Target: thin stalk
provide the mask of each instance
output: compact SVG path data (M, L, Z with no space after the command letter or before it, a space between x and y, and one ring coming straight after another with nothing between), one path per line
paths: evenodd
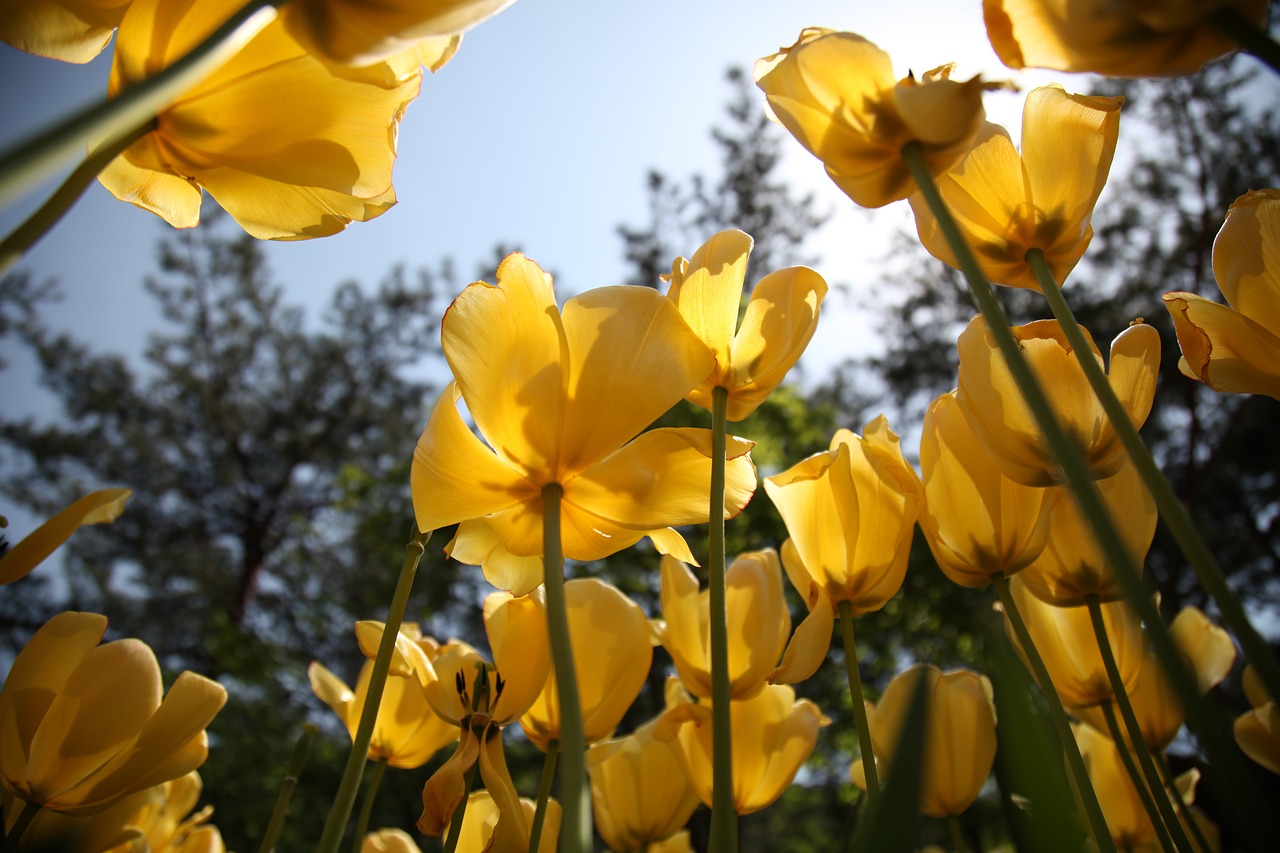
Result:
M1253 626L1239 600L1229 587L1220 567L1210 552L1189 514L1160 469L1090 350L1083 334L1055 279L1041 250L1032 248L1027 254L1027 258L1055 318L1059 323L1099 401L1110 419L1117 435L1156 502L1160 517L1194 570L1201 583L1218 604L1224 620L1240 641L1246 655L1273 696L1280 697L1280 668L1267 643ZM1172 660L1161 660L1166 669L1184 669L1180 656Z
M1275 73L1280 73L1280 46L1268 34L1243 15L1240 11L1229 5L1224 6L1208 18L1208 22L1220 32L1233 40L1245 51L1251 54L1271 68Z
M852 606L850 601L841 601L838 605L846 669L853 714L858 736L865 780L867 785L868 807L874 809L879 802L880 788L860 676L852 618Z
M1094 839L1102 851L1112 851L1116 849L1065 711L1046 666L1034 643L1010 590L1007 580L1003 574L998 573L991 575L992 583L1041 691L1045 698L1070 771L1083 804Z
M560 711L561 747L565 757L562 763L561 789L563 817L561 849L567 853L589 853L592 845L591 813L583 798L590 795L585 783L585 738L567 617L564 588L564 560L561 538L561 506L563 487L556 482L543 486L543 549L548 629Z
M736 824L733 797L731 706L728 661L726 570L724 510L725 497L728 388L718 386L713 390L711 476L710 486L708 566L710 641L712 692L713 782L710 845L711 853L729 853L737 848L735 833Z
M320 853L336 853L353 806L368 755L368 751L395 645L417 569L432 531L420 532L416 531L406 547L406 552L386 621L383 634L370 676L366 697L352 745L334 802L328 814L320 842L316 849Z
M368 827L373 805L387 766L387 757L382 757L376 763L367 783L358 815L354 834L353 853L360 853Z
M1127 739L1116 716L1114 704L1111 700L1106 700L1101 705L1110 737L1115 745L1122 762L1158 837L1162 850L1168 850L1174 847L1173 839L1169 834L1152 793L1127 744Z
M455 853L459 840L465 816L469 802L469 797L477 766L473 765L464 775L464 787L461 799L450 820L449 830L442 849L443 853Z
M1087 595L1085 599L1099 650L1113 691L1115 704L1119 710L1129 736L1130 743L1147 782L1147 786L1153 794L1159 814L1165 825L1176 849L1182 853L1193 853L1191 845L1175 814L1147 745L1138 720L1128 697L1108 635L1099 597L1095 595ZM1122 740L1116 743L1117 749L1126 749Z
M0 207L6 206L21 193L48 178L91 146L102 147L111 145L136 128L153 119L176 99L226 62L276 17L276 7L286 0L250 0L246 5L183 57L161 71L116 96L85 108L28 138L0 154Z
M559 741L554 739L548 742L538 792L535 812L530 831L529 853L538 853L540 845L542 830L545 820L560 747Z
M970 853L970 849L964 838L962 830L957 815L949 815L947 821L949 829L954 853Z
M20 839L41 808L39 804L29 801L23 801L23 806L13 827L4 837L3 842L0 846L0 853L9 853L16 850Z
M1189 828L1196 844L1196 849L1202 853L1210 853L1211 848L1199 824L1195 819L1188 804L1177 785L1166 757L1163 751L1156 751L1155 756L1156 760L1160 766L1163 778L1167 780L1166 787L1172 797L1174 797L1181 813L1186 815L1185 825Z
M156 126L155 119L143 123L110 144L100 146L90 153L38 210L0 242L0 276L8 271L47 233L51 230L80 198L99 173L117 156Z
M302 731L294 745L274 808L260 846L259 853L272 853L288 814L288 807L299 780L302 770L306 763L313 739L318 729L314 724L306 723L301 726Z

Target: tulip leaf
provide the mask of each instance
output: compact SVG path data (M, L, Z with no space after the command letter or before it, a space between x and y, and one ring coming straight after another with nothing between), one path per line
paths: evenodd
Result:
M893 750L893 763L885 778L878 804L866 810L859 822L853 843L854 853L913 853L921 824L919 806L923 776L925 727L927 710L926 679L920 678L916 682L899 739Z

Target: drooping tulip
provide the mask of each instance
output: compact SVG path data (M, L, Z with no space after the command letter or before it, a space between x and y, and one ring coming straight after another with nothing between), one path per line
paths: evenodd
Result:
M1280 190L1268 189L1247 193L1233 202L1214 244L1212 260L1215 277L1228 305L1223 305L1189 292L1168 292L1162 297L1173 319L1182 355L1178 365L1182 373L1220 392L1265 394L1280 400Z
M737 422L749 416L774 390L800 357L816 330L820 308L828 289L824 278L810 268L798 266L769 273L754 287L739 329L738 320L748 258L754 241L742 231L727 230L714 235L695 252L691 259L677 258L672 267L668 296L697 335L714 352L716 363L711 375L687 395L690 401L710 411L714 387L728 389L727 421Z
M958 337L959 373L957 400L968 421L990 456L1006 476L1024 485L1042 487L1056 484L1059 469L1037 423L1017 387L984 317L978 314ZM1127 457L1113 427L1087 381L1057 321L1045 320L1010 328L1070 440L1079 445L1094 478L1114 476ZM1108 380L1135 425L1140 427L1151 410L1160 357L1160 337L1152 326L1136 322L1116 337L1111 346ZM1100 365L1103 360L1087 331L1083 330Z
M714 356L685 323L672 303L647 287L610 287L586 291L557 309L550 277L531 261L515 253L499 266L497 286L473 283L453 302L442 322L442 347L455 377L434 408L414 455L410 484L419 529L433 529L481 518L513 556L541 556L543 527L542 488L555 482L563 488L561 534L566 559L598 560L668 526L707 522L711 439L708 429L644 429L704 379L714 367ZM755 490L755 472L747 454L752 443L729 438L725 517L737 515ZM543 578L530 561L526 577L512 579L513 594L535 588ZM462 398L485 440L470 432L457 409Z
M127 639L99 645L107 625L107 617L90 613L63 612L43 625L17 656L0 693L0 784L14 795L45 809L73 814L92 814L133 793L181 777L202 765L208 750L205 729L226 701L226 691L220 684L190 672L182 672L164 696L159 665L152 650L139 640Z
M77 64L87 63L101 52L120 23L131 0L9 0L4 5L4 14L0 16L0 41L27 53Z
M828 175L853 201L865 207L880 207L908 196L917 188L901 152L908 143L920 142L930 171L936 176L952 168L963 156L984 124L982 97L984 85L978 76L964 82L950 80L951 66L944 66L925 73L919 81L913 76L898 80L888 55L861 36L818 28L804 29L796 43L756 62L753 72L758 86L765 92L771 112L799 142L824 163Z
M938 188L986 277L993 283L1036 290L1041 289L1026 256L1030 249L1041 249L1057 284L1063 284L1094 236L1090 222L1095 203L1107 179L1118 136L1122 97L1102 97L1070 94L1055 84L1032 90L1024 105L1021 152L1016 151L1006 129L988 122L961 163L937 178ZM921 242L933 256L956 268L959 264L924 197L916 192L910 200Z
M0 555L0 585L11 583L24 577L66 541L81 526L113 522L123 512L124 504L133 493L127 489L107 489L96 491L77 500L63 509L22 540Z
M744 699L757 693L778 663L790 635L791 622L782 587L782 571L776 551L767 550L740 555L726 570L726 601L728 648L728 673L731 699ZM699 591L698 581L686 567L671 557L664 557L661 566L661 604L664 623L658 637L671 656L677 672L686 688L696 696L709 699L712 695L710 649L709 590Z

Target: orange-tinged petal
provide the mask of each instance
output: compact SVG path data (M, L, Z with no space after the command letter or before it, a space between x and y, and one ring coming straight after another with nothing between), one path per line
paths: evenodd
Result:
M438 837L448 825L457 806L465 795L466 790L464 776L475 764L480 754L480 744L476 735L467 728L463 728L458 746L454 753L426 782L423 789L423 811L416 824L419 831L430 837Z
M26 537L0 556L0 585L7 584L24 577L67 540L80 526L112 522L119 516L132 492L126 489L108 489L94 492L77 500L59 512Z
M730 387L727 377L731 362L730 350L737 329L739 310L748 261L754 242L750 236L739 230L725 230L714 235L698 248L690 260L678 259L674 265L668 297L678 308L681 315L701 341L712 349L715 360L715 370L709 378L711 385Z
M1245 315L1228 307L1187 292L1164 293L1163 299L1172 318L1183 355L1179 365L1185 375L1201 380L1216 391L1232 393L1260 393L1280 399L1280 338Z
M831 599L825 595L819 595L809 613L796 629L786 649L781 663L768 677L769 684L794 684L806 680L814 674L825 659L831 645L834 626L834 613Z

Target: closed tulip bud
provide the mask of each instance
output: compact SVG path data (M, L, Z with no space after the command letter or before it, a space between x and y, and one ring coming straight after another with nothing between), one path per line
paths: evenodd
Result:
M790 634L791 622L782 587L782 571L776 552L767 550L740 555L728 568L726 574L726 601L728 640L728 664L731 699L744 699L757 693L779 662ZM699 592L697 580L687 567L670 557L663 557L661 571L661 603L665 625L660 632L660 640L671 656L678 674L687 689L696 696L709 699L712 694L710 650L709 591Z
M1024 485L1042 487L1057 484L1060 470L1029 407L1025 402L983 316L976 316L958 338L959 376L957 399L973 430L1003 474ZM1098 479L1114 476L1127 457L1111 423L1104 412L1056 321L1045 320L1010 328L1069 438L1080 447L1092 475ZM1108 380L1136 427L1144 423L1152 405L1160 357L1159 335L1152 326L1135 322L1112 342ZM1101 365L1102 357L1085 330L1093 355Z
M646 682L652 660L649 622L642 609L615 587L596 578L570 580L564 584L565 603L585 738L590 743L610 737ZM526 736L541 749L546 750L550 741L561 739L559 705L555 672L552 668L539 695L520 721Z

